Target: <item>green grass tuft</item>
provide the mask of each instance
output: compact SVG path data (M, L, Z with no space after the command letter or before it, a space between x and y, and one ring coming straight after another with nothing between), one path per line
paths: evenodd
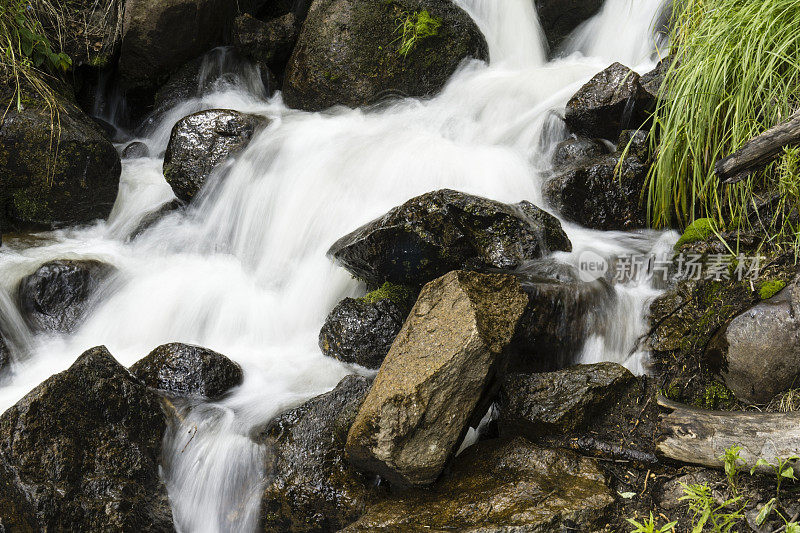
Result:
M783 289L786 285L785 281L779 280L769 281L762 284L759 290L759 296L762 300L766 300L771 298Z
M655 156L646 191L651 224L656 227L685 226L698 218L711 218L724 227L733 220L735 229L760 231L770 245L800 249L796 211L800 201L797 151L789 151L782 160L734 185L722 185L713 171L715 162L740 148L746 141L788 118L800 105L800 3L795 0L677 0L674 5L672 48L674 59L667 73L654 119L658 133L652 139ZM747 215L754 203L775 195L780 199L771 220L754 221Z
M406 58L421 40L438 35L442 22L441 18L431 16L427 10L423 10L411 13L406 13L401 18L396 30L400 35L398 39L400 43L398 50L398 54L403 57Z

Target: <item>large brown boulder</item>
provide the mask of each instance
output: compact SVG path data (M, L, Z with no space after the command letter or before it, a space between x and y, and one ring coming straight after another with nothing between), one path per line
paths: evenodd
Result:
M391 2L377 2L373 0L315 0L309 11L301 33L287 67L284 88L284 99L290 107L312 111L322 110L335 105L358 107L375 103L383 96L394 94L419 97L432 96L443 87L462 61L467 58L488 59L488 46L482 33L466 13L449 0L399 0ZM416 39L406 53L401 52L402 45L411 43L412 35ZM402 24L408 22L410 29L404 38Z
M515 277L503 274L483 274L461 271L454 271L426 285L382 365L374 383L348 435L346 450L349 461L361 470L376 473L399 485L427 485L436 480L461 441L471 422L483 415L496 382L496 376L505 363L506 350L528 301Z
M369 508L364 517L343 531L349 533L381 531L405 532L411 531L510 532L558 533L564 531L599 531L605 526L614 498L596 461L571 452L539 447L521 438L510 440L493 440L481 442L468 449L455 460L453 466L430 490L413 490L396 495Z
M59 531L138 531L161 532L174 530L166 488L159 475L160 456L166 421L158 395L140 383L101 346L85 352L69 369L46 380L0 417L0 489L0 508L3 524L22 527L27 523L36 523L36 530Z

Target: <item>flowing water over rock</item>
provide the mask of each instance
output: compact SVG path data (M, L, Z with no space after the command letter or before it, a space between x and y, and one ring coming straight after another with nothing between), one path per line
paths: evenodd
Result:
M333 388L353 368L321 354L316 339L327 314L343 297L363 295L364 288L324 255L338 238L415 196L444 187L512 204L524 200L543 206L541 187L555 144L567 136L552 118L583 83L616 60L643 74L656 64L653 28L661 9L662 0L609 0L599 15L579 28L565 47L576 52L547 63L543 36L531 0L457 0L485 32L492 63L465 62L441 94L431 100L399 99L368 110L336 109L316 114L286 109L278 95L269 100L247 89L252 72L231 72L201 95L176 105L142 139L153 157L124 159L119 196L109 220L87 228L62 230L31 239L8 239L0 253L0 328L12 349L12 375L0 389L0 410L5 410L45 378L70 366L82 351L104 343L121 364L132 365L157 346L171 342L191 343L217 351L242 365L245 381L224 400L183 406L184 426L167 432L163 468L177 526L182 531L253 531L257 524L263 477L263 449L251 439L251 432L285 410ZM146 215L173 199L162 175L162 162L173 123L190 113L215 107L259 114L271 122L236 159L217 169L188 209L170 213L131 242L128 237ZM10 300L20 280L46 262L58 259L100 260L117 270L91 297L84 323L68 335L29 333ZM649 281L614 285L615 297L591 320L592 326L578 358L579 362L616 361L638 374L646 370L646 354L635 349L643 332L646 303L659 293ZM564 223L574 251L557 253L556 259L576 266L589 251L602 257L668 252L676 236L666 232L593 232Z

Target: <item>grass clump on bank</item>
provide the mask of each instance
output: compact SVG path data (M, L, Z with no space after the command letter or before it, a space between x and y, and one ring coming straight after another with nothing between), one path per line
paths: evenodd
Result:
M788 150L781 160L737 184L724 186L713 172L716 161L740 148L745 142L786 119L800 107L800 3L795 0L677 0L674 5L673 60L665 79L662 96L654 116L657 132L654 137L655 161L648 180L647 192L650 222L656 227L685 226L699 218L711 219L724 228L761 231L772 246L798 248L798 227L796 211L800 202L800 158L797 150ZM754 205L770 205L768 219L753 214Z

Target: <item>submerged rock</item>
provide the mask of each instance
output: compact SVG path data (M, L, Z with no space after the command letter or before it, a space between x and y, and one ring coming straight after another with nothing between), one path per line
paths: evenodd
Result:
M153 94L158 86L176 69L188 61L223 43L225 34L236 14L237 4L228 0L126 0L124 12L123 31L118 71L122 85L129 91Z
M11 353L7 343L4 338L0 331L0 377L7 368L11 361Z
M453 270L493 268L514 269L527 260L535 259L557 250L571 251L571 244L556 218L528 202L509 205L455 191L444 189L419 196L392 210L380 218L363 226L335 243L328 252L335 260L355 275L377 287L386 281L399 284L419 287L431 280Z
M441 90L464 58L488 59L488 47L485 39L469 15L449 0L401 0L390 2L376 2L372 0L316 0L311 6L298 41L287 67L283 95L288 106L309 111L322 110L335 105L358 107L376 103L381 97L394 94L419 97L431 96ZM408 23L409 30L404 36L402 23ZM401 53L404 44L408 49Z
M185 208L185 203L175 198L163 204L159 207L143 216L137 225L128 237L129 242L136 239L148 230L157 224L165 217L170 214Z
M492 440L481 442L469 448L455 460L451 469L429 490L416 490L404 492L371 506L363 517L343 531L347 533L374 531L448 531L491 532L529 531L533 532L598 531L604 526L614 498L596 461L567 451L539 447L521 438L510 440Z
M144 358L133 365L129 371L149 387L171 394L179 395L200 396L215 399L225 394L232 388L241 384L243 380L243 373L240 366L223 355L211 350L197 346L179 343L170 343L158 347Z
M618 152L585 161L573 163L557 172L544 186L543 195L553 208L567 219L593 229L606 230L629 230L645 227L646 214L642 199L642 193L649 166L636 155L630 152L623 160Z
M505 352L527 303L527 298L514 276L454 271L425 286L384 362L348 436L346 449L348 460L360 470L379 474L396 485L426 485L435 481L456 449L474 418L485 413L496 377L505 361Z
M774 396L796 386L800 371L800 284L799 279L773 296L735 317L726 328L718 333L709 348L709 357L723 361L722 375L726 384L740 400L752 403L767 403Z
M348 376L343 379L333 391L317 397L282 415L268 425L257 439L267 447L266 483L262 500L263 530L278 533L289 531L299 532L336 531L360 517L368 504L372 503L380 492L375 479L355 471L344 459L344 449L347 433L370 387L370 380L359 376Z
M136 141L129 144L125 147L122 153L122 158L125 159L141 158L148 157L150 155L148 146L145 143Z
M570 33L582 23L598 13L603 4L603 0L536 0L535 2L540 22L547 38L548 44L551 50L555 50Z
M0 491L0 507L4 526L35 522L38 530L61 531L174 531L167 490L159 477L159 458L166 421L157 395L138 382L102 346L83 353L69 369L46 380L0 417L0 487L12 489Z
M0 125L0 218L10 226L31 227L47 227L88 223L108 216L116 199L121 168L118 152L97 124L70 102L59 99L62 109L58 115L58 126L54 128L54 118L44 102L33 97L21 112L13 106L8 109Z
M653 102L640 83L640 78L637 73L618 63L614 64L595 76L570 99L566 107L565 120L569 129L574 133L581 136L602 138L616 141L621 131L625 129L638 128L647 121Z
M553 372L526 374L510 374L505 377L499 394L499 425L503 434L519 434L529 438L535 438L545 434L561 434L583 429L591 419L601 411L614 405L618 398L624 394L627 387L636 384L636 379L626 368L614 363L600 363L588 365L581 365Z
M172 130L164 161L164 176L180 201L189 202L197 194L213 171L229 158L244 149L249 143L256 131L268 123L268 119L257 115L250 115L231 110L214 109L200 112L187 116L176 123Z
M345 298L333 309L326 319L319 336L319 346L325 355L346 362L372 369L379 368L401 328L408 313L406 308L389 298L372 301L361 299Z
M29 327L34 331L68 332L73 330L85 316L90 297L107 277L114 271L114 267L96 260L60 260L43 264L34 273L20 280L17 292L21 312Z

